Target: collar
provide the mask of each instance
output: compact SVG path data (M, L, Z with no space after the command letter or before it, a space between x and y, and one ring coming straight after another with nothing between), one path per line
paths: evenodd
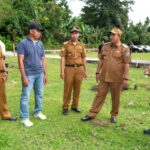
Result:
M75 45L74 42L73 43L70 39L69 42L73 45ZM76 45L80 44L79 40L78 42L77 40Z
M121 42L117 44L110 43L110 46L113 47L117 47L117 48L121 46L122 45Z
M28 36L25 38L29 41L34 43L34 41ZM34 40L37 42L39 42L39 40Z

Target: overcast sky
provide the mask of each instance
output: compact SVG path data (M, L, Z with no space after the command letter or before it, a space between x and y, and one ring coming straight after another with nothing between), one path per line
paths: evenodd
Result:
M132 7L133 11L130 11L129 15L129 19L135 23L138 23L139 21L144 22L145 18L148 16L150 19L150 0L134 0L135 2L135 3ZM79 16L81 12L81 10L84 5L84 3L79 0L67 0L70 8L73 13L73 16Z

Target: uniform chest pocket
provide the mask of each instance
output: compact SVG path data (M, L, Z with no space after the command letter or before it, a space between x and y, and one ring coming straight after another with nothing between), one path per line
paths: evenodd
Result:
M73 56L73 52L72 51L68 49L66 54L68 58L69 57L72 57Z
M106 51L105 50L102 54L103 59L107 59L108 55L108 52Z
M112 57L117 63L121 63L122 61L122 57L121 53L117 52L113 52L115 53L112 53Z
M121 58L122 56L120 52L113 52L112 55L114 58Z

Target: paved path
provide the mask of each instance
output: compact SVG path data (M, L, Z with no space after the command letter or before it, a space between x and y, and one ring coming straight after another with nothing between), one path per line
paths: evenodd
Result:
M133 59L131 63L133 65L137 67L140 66L145 66L150 65L150 61L146 60L135 60ZM88 57L87 58L87 62L92 63L93 62L97 62L99 59L98 58ZM56 55L46 55L47 58L56 59L60 59L60 56Z
M132 60L131 64L134 66L138 67L139 66L145 66L150 65L150 61L148 60ZM88 57L87 58L87 62L92 63L99 61L98 60L98 58ZM52 55L46 54L46 58L56 59L60 59L60 56L58 55ZM11 56L16 56L16 54L14 55L14 53L12 52L6 52L6 56Z

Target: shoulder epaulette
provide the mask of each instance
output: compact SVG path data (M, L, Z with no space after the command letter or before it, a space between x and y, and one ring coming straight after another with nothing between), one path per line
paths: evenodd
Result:
M64 45L68 44L69 41L66 41L62 44Z
M103 46L108 45L110 44L110 42L107 42L103 44L105 45Z
M125 44L123 44L121 45L125 48L127 48L129 47Z

